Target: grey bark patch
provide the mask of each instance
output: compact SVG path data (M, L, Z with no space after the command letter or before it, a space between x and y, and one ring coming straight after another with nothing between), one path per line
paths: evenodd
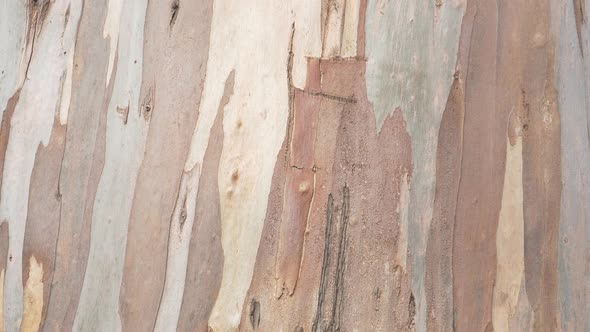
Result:
M5 270L6 265L6 261L8 258L8 246L9 230L9 226L7 221L3 220L4 221L0 221L0 271ZM1 298L0 301L2 300Z

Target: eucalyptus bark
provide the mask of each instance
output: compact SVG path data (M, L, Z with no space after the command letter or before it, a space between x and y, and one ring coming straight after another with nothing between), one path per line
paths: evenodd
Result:
M4 0L0 6L0 331L351 331L590 331L590 29L585 16L590 7L585 0L255 0L172 0L160 1Z

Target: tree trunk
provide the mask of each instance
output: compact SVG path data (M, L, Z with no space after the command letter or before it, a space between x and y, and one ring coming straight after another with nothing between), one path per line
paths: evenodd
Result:
M0 331L314 331L590 331L590 29L585 16L590 7L585 0L240 0L159 1L3 0L0 9Z

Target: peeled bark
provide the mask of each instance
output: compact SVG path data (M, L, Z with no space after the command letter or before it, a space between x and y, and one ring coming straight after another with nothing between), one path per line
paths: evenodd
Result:
M283 1L185 0L147 1L20 0L0 2L0 314L0 331L278 331L590 331L590 112L590 29L585 19L590 6L585 0L293 0Z

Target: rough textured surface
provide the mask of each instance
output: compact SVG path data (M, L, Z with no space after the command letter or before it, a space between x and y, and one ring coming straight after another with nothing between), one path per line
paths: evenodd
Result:
M587 22L590 0L305 0L271 1L197 0L142 1L21 0L0 2L0 331L337 331L590 331L590 136L590 28Z

